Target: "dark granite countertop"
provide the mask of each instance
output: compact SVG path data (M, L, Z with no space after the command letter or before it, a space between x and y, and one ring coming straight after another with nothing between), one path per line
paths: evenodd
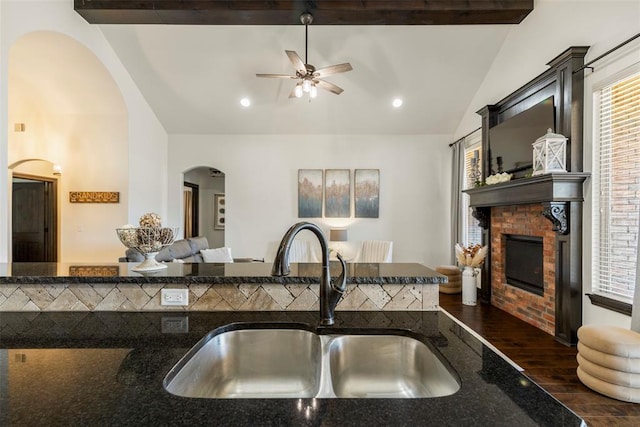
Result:
M238 263L167 263L167 268L156 272L143 274L132 270L138 263L91 264L73 263L24 263L0 264L0 283L15 284L86 283L134 283L138 284L153 283L170 283L174 284L205 283L221 284L254 283L309 284L318 283L321 272L321 263L291 263L291 274L285 277L271 277L271 263L255 262ZM347 268L347 284L436 284L446 282L446 277L418 263L348 263ZM330 262L331 274L337 276L341 270L338 262Z
M357 425L520 426L580 426L581 419L540 388L444 312L369 312L340 312L336 314L336 325L323 332L355 333L363 330L411 335L427 344L450 369L461 384L459 391L447 397L416 399L198 399L177 397L165 391L162 384L164 376L186 352L212 329L238 322L251 324L269 322L295 323L316 330L318 321L318 312L233 312L141 313L98 312L86 313L2 313L0 319L0 390L0 425L49 425L81 426L134 425L138 426L219 425L232 426L287 425L346 426Z

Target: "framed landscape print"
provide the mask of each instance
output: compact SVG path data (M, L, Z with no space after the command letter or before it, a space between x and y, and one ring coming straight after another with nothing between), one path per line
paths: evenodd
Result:
M350 169L329 169L325 171L325 217L344 218L350 217Z
M356 169L354 173L354 194L355 218L379 218L379 183L380 173L378 169Z
M318 218L322 216L323 175L323 170L319 169L298 169L298 218Z

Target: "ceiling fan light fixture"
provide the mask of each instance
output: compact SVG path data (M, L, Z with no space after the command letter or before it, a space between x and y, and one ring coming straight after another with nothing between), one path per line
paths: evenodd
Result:
M259 77L293 79L298 81L292 92L289 94L289 98L301 98L305 93L309 93L310 98L316 98L318 87L322 89L338 95L342 93L343 89L334 84L322 79L328 76L349 71L353 69L349 63L345 63L337 64L317 69L307 61L308 41L308 27L313 21L313 16L309 13L303 13L300 18L301 23L305 25L305 49L304 62L296 51L284 50L295 69L295 75L277 74L255 74Z

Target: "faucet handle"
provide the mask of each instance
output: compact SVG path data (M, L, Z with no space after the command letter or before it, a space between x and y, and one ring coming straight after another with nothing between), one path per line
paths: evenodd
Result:
M336 283L332 283L332 288L342 293L346 290L346 273L347 269L345 261L340 253L337 253L337 257L342 267L341 273L337 279Z

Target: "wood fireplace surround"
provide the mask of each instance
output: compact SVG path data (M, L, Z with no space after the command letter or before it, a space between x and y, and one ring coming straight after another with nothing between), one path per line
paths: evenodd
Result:
M494 305L555 336L557 340L570 346L577 342L577 332L582 320L582 245L583 183L590 175L583 172L583 74L581 70L588 47L571 47L548 63L548 70L494 105L488 105L477 112L482 116L483 181L489 168L489 129L552 96L554 101L555 131L567 137L567 173L551 173L465 190L470 197L470 205L483 230L483 242L490 247L482 273L482 286L479 296L482 302ZM504 277L504 242L506 233L541 237L543 241L544 289L543 295L536 295L506 284Z

